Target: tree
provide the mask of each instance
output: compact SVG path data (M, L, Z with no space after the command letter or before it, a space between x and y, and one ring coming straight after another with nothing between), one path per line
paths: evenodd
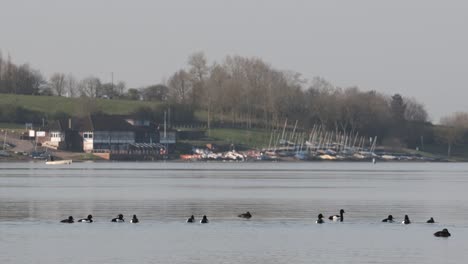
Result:
M66 90L66 78L65 74L61 73L54 73L50 78L49 83L51 88L55 93L58 96L62 96L65 94Z
M451 157L452 147L460 141L468 130L468 113L462 112L457 112L448 116L442 117L440 121L441 126L437 128L436 132L439 138L443 140L447 145L447 157Z
M405 117L406 105L404 102L403 98L400 94L396 94L391 97L391 109L392 115L395 121L397 122L401 122L405 121Z
M144 88L142 91L142 95L144 100L149 101L165 101L168 99L169 89L167 86L160 84L156 84L158 85L154 85Z
M419 122L423 122L423 123L428 121L428 114L423 104L422 104L418 102L413 98L408 98L410 99L405 99L405 106L404 119L408 121Z
M188 101L192 86L190 80L189 76L186 71L182 70L179 70L179 71L175 73L169 78L168 83L170 97L174 102L184 104L186 104L190 101Z
M75 97L79 94L77 81L76 80L72 74L68 74L66 77L65 82L65 87L67 95L67 97Z
M81 81L79 85L79 89L81 94L81 96L86 97L95 98L99 97L100 87L101 89L101 83L99 79L99 78L91 76L86 78Z
M118 96L121 97L119 96L124 96L125 91L126 87L126 86L125 82L121 81L119 81L116 85L115 91L116 91Z
M127 92L127 93L126 97L130 100L140 100L140 92L139 90L134 88L130 88Z

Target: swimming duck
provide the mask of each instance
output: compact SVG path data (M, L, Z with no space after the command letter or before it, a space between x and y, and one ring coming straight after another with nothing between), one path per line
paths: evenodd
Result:
M339 215L334 215L329 217L329 220L338 221L343 222L344 219L343 214L346 212L342 209L341 208L340 213Z
M93 222L92 217L92 215L88 215L87 218L80 219L76 222L87 223L91 223Z
M123 215L121 214L119 214L117 218L114 218L110 221L113 222L124 222Z
M435 231L434 236L439 237L450 237L451 235L447 229L442 229L444 230L436 232Z
M209 222L205 214L202 219L201 221L200 219L200 223L204 224Z
M67 217L69 218L59 221L62 223L74 223L74 218L71 216Z
M243 214L238 215L238 217L243 218L250 219L252 216L250 212L248 211L245 213L241 213Z
M137 215L133 215L133 218L129 221L132 223L139 223L139 219L135 216Z
M403 219L402 224L410 224L411 222L408 216L409 215L405 215L404 220Z
M316 222L318 224L323 224L324 223L323 216L321 213L318 215L318 218Z
M194 215L191 215L187 220L186 222L189 223L194 223L195 221Z
M435 220L433 218L432 216L429 220L428 219L426 223L435 223Z
M388 215L388 217L387 218L382 220L382 222L387 222L391 223L395 221L394 220L392 215Z

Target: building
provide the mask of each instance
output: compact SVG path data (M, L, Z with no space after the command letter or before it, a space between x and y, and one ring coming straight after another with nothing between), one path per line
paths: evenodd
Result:
M140 119L136 117L98 114L94 114L83 118L73 118L55 121L41 131L36 133L36 138L43 146L55 149L78 151L99 155L110 160L112 155L115 159L154 159L167 153L166 149L168 145L162 144L160 142L158 126L148 120ZM175 135L169 134L173 139L169 141L175 143ZM108 153L103 156L102 153ZM41 135L40 139L37 135Z

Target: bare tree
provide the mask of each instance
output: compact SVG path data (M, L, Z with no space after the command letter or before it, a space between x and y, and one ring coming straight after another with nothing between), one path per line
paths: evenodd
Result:
M79 93L78 89L78 85L77 81L73 75L72 74L68 74L65 79L65 88L67 95L67 97L72 97L70 98L77 97Z
M207 64L207 60L203 52L197 52L189 56L188 63L190 67L189 73L191 74L195 82L203 82L205 79L209 71Z
M66 78L65 74L61 73L54 73L50 78L49 83L51 88L57 96L62 96L65 94L66 90Z
M461 140L463 136L468 130L468 113L462 112L457 112L450 115L441 118L440 122L442 126L438 127L436 131L437 135L447 144L447 156L450 157L451 155L453 145L457 144Z
M190 78L189 74L185 71L184 70L180 70L170 77L168 82L168 86L170 90L169 92L172 100L178 103L187 104L189 99L190 94L192 85L191 86Z
M423 104L422 104L418 102L413 98L405 98L405 102L406 106L404 114L404 116L407 121L422 122L427 122L428 120L428 114Z
M79 84L79 88L81 95L82 96L86 97L95 98L99 97L99 91L101 86L101 82L100 81L97 77L91 77L93 76L83 79Z
M124 96L126 89L126 83L122 81L119 81L115 86L116 93L117 93L119 97L120 97Z

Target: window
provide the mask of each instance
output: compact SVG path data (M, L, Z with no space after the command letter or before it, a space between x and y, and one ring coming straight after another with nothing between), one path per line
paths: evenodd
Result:
M91 132L87 132L83 133L83 138L86 139L92 139L93 137L93 133Z

